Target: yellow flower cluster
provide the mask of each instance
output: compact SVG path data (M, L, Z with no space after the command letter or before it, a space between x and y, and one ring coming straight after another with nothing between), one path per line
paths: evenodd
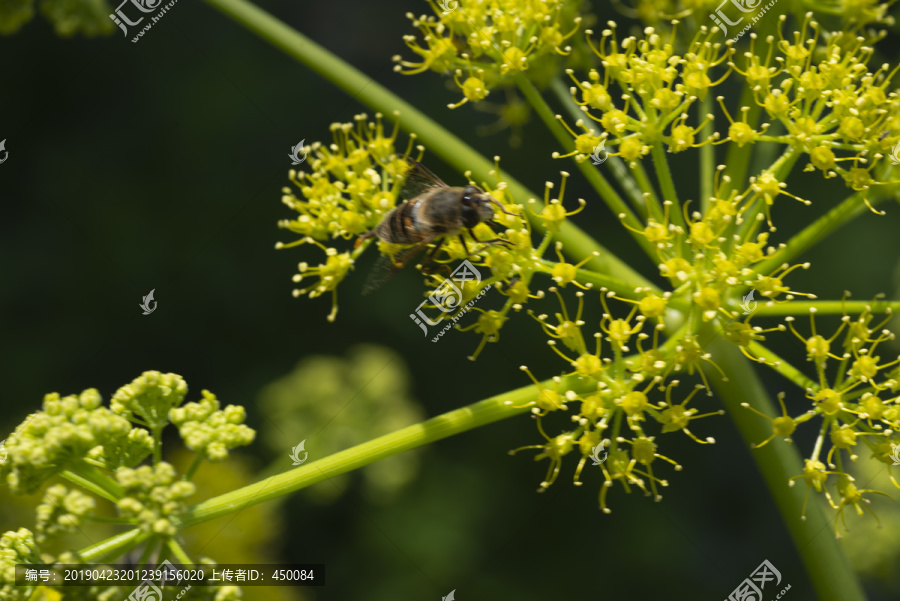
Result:
M295 296L306 294L313 298L329 292L333 294L332 311L328 319L333 322L337 313L337 287L353 266L357 252L339 251L322 243L338 238L350 239L374 228L397 203L401 176L408 166L395 152L394 143L398 133L397 126L391 134L386 134L381 115L376 115L376 122L369 122L365 114L355 116L355 123L336 123L332 125L333 142L328 145L317 142L303 151L309 155L310 172L291 170L289 176L295 188L284 188L282 202L299 215L294 218L279 221L278 226L300 235L301 239L288 243L277 243L276 248L287 248L311 243L325 251L325 262L313 267L302 261L294 281L299 283L305 279L313 279L313 283L294 291ZM407 151L411 150L412 138Z
M592 31L586 31L588 42L604 68L588 70L587 80L579 80L568 70L575 83L572 94L588 118L600 125L600 131L578 120L580 132L569 129L575 139L575 151L558 156L574 156L583 162L601 142L610 153L632 163L650 152L655 143L665 144L669 152L676 153L708 144L730 142L739 146L764 142L788 145L791 163L801 154L809 155L808 170L820 170L828 177L840 176L853 190L864 190L873 184L872 170L882 166L900 140L900 97L888 89L896 69L883 65L873 73L866 66L874 51L862 39L842 32L830 35L820 46L821 29L809 13L801 27L789 40L779 31L776 52L769 51L764 58L755 52L756 36L751 34L750 50L738 56L733 44L716 42L718 32L702 27L684 54L675 54L672 39L665 39L649 27L642 39L630 36L619 42L614 21L601 33L599 45L592 42ZM753 92L754 103L787 132L778 136L766 133L772 125L766 122L756 130L745 120L751 106L740 106L741 120L733 120L721 96L717 99L731 127L698 141L698 134L713 115L707 115L696 125L687 124L690 108L734 73L742 75ZM776 174L766 172L758 175L750 192L771 204L775 196L786 193ZM717 79L711 72L722 64L730 68Z
M869 448L872 458L889 466L896 465L895 458L900 458L900 369L900 355L890 359L882 359L885 348L879 353L878 346L895 338L894 333L882 328L891 318L891 310L887 311L888 317L876 324L870 306L854 319L845 313L839 327L827 338L817 332L814 309L810 311L810 336L804 336L795 328L793 317L786 318L791 331L805 345L807 358L815 367L816 381L806 381L807 410L797 417L790 417L782 402L782 416L772 420L773 435L758 445L762 446L776 436L788 439L799 424L820 416L822 422L813 452L806 462L802 477L809 487L823 493L843 520L843 510L850 506L862 515L861 503L868 503L863 493L885 494L879 491L856 488L844 458L856 462L861 443ZM835 503L828 489L829 480L833 481L839 501ZM829 363L836 364L831 378L826 371ZM822 462L827 439L831 446ZM900 484L892 475L891 482L899 489ZM835 521L835 533L839 537Z
M295 296L307 295L313 298L332 292L332 310L327 319L332 322L337 316L337 287L350 271L358 257L372 243L359 239L361 235L374 230L392 209L411 198L402 198L402 190L410 164L404 157L411 152L415 136L411 136L405 152L398 152L394 145L397 134L396 126L390 135L385 133L381 115L376 115L376 122L368 122L366 115L357 115L355 123L333 124L334 142L328 146L316 142L308 148L311 172L291 171L290 176L295 188L285 188L282 202L300 215L292 219L279 221L279 227L299 234L301 238L289 243L276 243L278 249L307 244L316 246L324 252L325 260L316 266L301 261L294 282L313 279L311 284L293 291ZM548 269L538 261L531 240L530 226L511 203L505 183L498 180L492 186L482 181L479 185L505 208L505 212L496 211L493 221L504 229L500 234L507 243L500 245L483 245L474 240L467 243L468 253L457 236L433 241L442 243L441 252L435 260L438 264L467 258L491 269L491 277L465 289L465 302L478 295L485 287L501 282L509 284L505 292L514 300L498 315L478 309L483 314L473 328L484 336L478 350L489 340L495 340L506 313L512 305L520 306L528 297L527 283L535 271ZM486 223L479 223L474 229L477 240L491 240L498 236ZM395 256L404 249L398 245L379 241L377 246L384 255ZM337 238L358 240L353 250L342 250L329 244ZM438 285L443 278L431 273L428 278ZM550 221L557 222L565 217L565 213L548 217ZM425 149L419 145L419 159Z
M900 423L900 359L882 361L874 351L893 336L870 323L871 311L845 323L831 338L801 336L791 321L766 328L750 324L758 302L775 313L775 305L814 295L793 290L786 279L809 263L792 263L799 243L775 244L771 208L777 199L788 196L808 206L813 203L790 192L786 183L794 165L807 156L806 170L841 179L864 200L869 189L887 182L890 158L900 159L900 97L889 88L896 69L867 67L873 53L865 39L847 32L886 16L860 8L845 32L826 33L809 13L791 36L783 33L784 18L762 54L755 52L760 38L750 33L747 53L698 20L683 26L676 20L643 29L643 35L619 36L615 21L597 33L586 29L569 64L583 64L584 76L568 68L571 98L560 97L579 118L571 126L556 116L574 140L572 152L552 154L581 164L604 151L623 160L611 162L635 207L629 208L609 185L593 185L616 212L667 282L668 289L624 284L590 264L602 252L576 249L578 259L567 262L559 236L568 218L584 210L586 201L563 203L568 174L563 172L557 195L547 182L542 201L511 198L497 166L493 184L479 183L509 213L495 213L495 226L477 225L477 240L501 237L504 242L472 250L455 238L442 239L437 264L469 259L482 271L481 281L462 284L462 306L493 285L505 298L501 307L475 306L476 322L460 328L482 335L473 359L527 303L553 295L561 308L553 315L527 310L566 367L544 387L525 365L523 369L539 389L529 404L543 440L536 458L550 460L542 491L557 479L565 455L577 454L576 485L590 458L603 476L599 506L608 513L606 494L615 482L661 499L658 488L668 485L651 467L658 458L680 470L678 462L658 452L656 435L680 431L702 445L715 440L694 434L694 419L725 413L693 400L699 391L712 392L707 373L724 375L704 346L718 335L737 346L748 358L787 373L778 357L759 343L770 333L791 331L804 342L820 378L802 382L810 408L793 418L782 401L782 415L772 419L772 437L789 438L799 424L821 415L824 420L820 439L802 477L817 491L835 483L839 512L866 499L840 464L842 452L864 441L880 461L889 462ZM546 73L561 71L558 56L573 50L564 44L582 25L575 2L528 0L461 0L457 8L433 5L437 16L410 17L422 35L404 39L419 61L397 60L397 71L410 74L432 70L452 76L466 101L480 101L518 69L540 86ZM283 201L301 216L280 225L303 236L289 246L310 242L326 253L318 268L301 262L297 281L311 276L315 282L295 292L313 297L335 289L369 241L348 252L327 244L338 236L348 240L372 231L390 210L409 199L400 194L407 164L394 150L395 135L360 116L355 124L334 125L335 141L328 149L313 144L312 174L291 175L303 198L287 190ZM666 156L701 148L707 178L699 202L680 200ZM756 143L782 146L782 155L756 173L748 173L750 152ZM741 105L731 106L713 89L734 78L746 86ZM680 17L716 9L708 0L667 4ZM715 165L715 147L725 143L746 166ZM571 418L572 426L549 436L544 427L551 415ZM828 383L824 364L840 360L839 377ZM652 159L659 191L644 169L645 156ZM830 346L846 327L843 352L837 355ZM533 241L524 201L530 222L544 231L542 239ZM446 274L429 273L428 284L440 284ZM399 249L379 242L381 253L392 255ZM830 437L831 448L822 459L824 436ZM542 105L544 121L558 130ZM649 5L638 1L639 15Z
M738 62L733 45L714 42L715 33L703 27L682 55L674 52L675 23L669 40L647 27L644 36L618 39L613 21L594 44L592 31L586 31L587 42L601 62L583 81L567 70L575 84L570 93L588 119L599 124L601 133L578 120L570 130L576 149L566 154L581 162L603 145L641 175L641 158L652 153L654 162L666 161L664 151L674 153L726 141L739 147L762 142L788 145L784 158L750 178L746 190L736 190L723 164L717 168L711 195L694 210L680 202L663 180L661 201L648 185L641 186L646 205L642 229L631 226L625 213L620 215L624 225L647 243L672 291L661 293L639 288L629 300L603 290L600 297L604 310L594 349L585 344L582 315L584 294L579 291L578 310L571 320L563 299L554 324L546 315L536 316L555 350L572 369L557 379L557 389L539 391L532 409L539 421L547 413L572 410L575 428L550 437L539 428L547 443L536 446L551 462L543 488L555 481L563 455L575 450L581 455L574 481L601 442L609 448L609 460L601 464L605 482L599 501L606 512L606 491L616 480L659 497L656 485L666 485L649 468L654 458L675 462L656 453L656 444L641 423L656 420L662 432L681 430L700 443L688 428L689 420L706 415L686 406L696 390L678 404L670 400L678 372L699 373L708 389L700 364L712 360L703 349L696 332L717 330L755 362L772 363L750 351L765 333L787 330L783 324L767 329L750 325L752 294L739 301L751 288L770 306L806 294L794 291L784 282L790 272L810 265L778 262L783 248L768 244L773 227L768 209L780 195L809 203L785 190L788 169L804 152L828 177L840 175L853 190L864 190L875 182L868 172L883 165L887 149L900 140L898 97L887 89L894 73L884 66L871 74L866 66L872 52L857 39L849 44L845 33L830 35L820 49L822 60L813 61L819 26L809 17L790 42L783 37L763 60L751 50ZM716 98L730 126L726 131L699 135L714 115L692 125L688 116L711 91L736 72L746 78L758 109L781 121L785 135L768 135L769 124L750 126L749 107L740 107L741 119L732 119L722 97ZM872 413L854 403L848 411L891 420L897 410L877 400L878 389L898 386L895 380L873 385L875 372L892 368L897 361L880 363L871 351L889 335L858 327L850 339L873 342L873 348L845 351L847 375L842 385L871 387L858 401L875 406ZM854 446L860 420L845 413L846 421L828 421L835 450ZM679 330L662 325L668 307L678 302L688 323ZM796 419L785 416L773 422L773 435L788 436L797 423L812 418L812 412ZM861 494L841 472L837 492L844 499ZM626 316L618 318L607 304L607 297L633 304ZM829 407L836 402L824 385L809 387L809 397L826 395ZM872 448L884 462L892 445L880 441ZM885 435L881 425L869 423L867 434ZM664 390L664 399L653 402L652 389ZM561 283L575 280L561 273L553 279ZM889 432L900 424L882 421ZM659 343L662 330L668 331L667 341ZM771 232L758 231L765 220ZM813 340L807 347L820 349Z
M420 38L413 35L404 36L405 44L420 58L418 62L404 60L399 56L394 57L396 71L405 74L416 74L427 70L454 74L454 81L465 97L450 107L455 108L469 101L477 102L485 98L491 89L503 84L506 77L516 71L528 71L533 78L544 79L554 72L555 57L570 52L565 42L578 28L581 18L576 16L579 2L572 0L459 0L457 9L447 11L434 4L435 15L408 16L421 34Z
M703 413L687 405L698 391L709 386L699 384L679 402L673 401L673 392L682 382L673 375L681 372L694 373L702 362L711 362L693 335L685 334L660 345L659 334L664 328L661 318L665 313L670 295L657 296L650 290L637 289L640 301L624 299L605 289L600 289L600 298L604 311L591 349L585 341L583 313L585 292L577 291L578 309L572 317L559 290L551 288L560 301L561 312L556 315L556 323L551 323L547 315L534 316L550 340L550 346L573 370L555 378L554 389L542 388L526 366L521 367L538 387L535 399L530 405L546 444L522 447L543 450L535 459L551 458L551 463L540 490L552 485L559 473L563 456L574 450L581 456L575 471L574 484L581 485L580 477L588 459L600 466L604 481L599 498L602 511L609 513L605 496L615 482L620 482L628 493L633 485L657 500L661 499L657 486L667 486L668 482L656 476L651 465L658 458L681 470L676 461L658 453L655 439L647 430L647 424L654 423L660 433L681 431L700 444L714 443L712 436L702 440L689 430L690 421L725 412L720 410ZM568 413L574 427L552 438L544 432L540 419L554 412ZM627 303L631 308L625 316L617 318L609 308L607 297ZM653 388L663 392L658 402L651 399ZM599 462L599 450L604 448L607 452ZM558 341L568 350L560 350Z

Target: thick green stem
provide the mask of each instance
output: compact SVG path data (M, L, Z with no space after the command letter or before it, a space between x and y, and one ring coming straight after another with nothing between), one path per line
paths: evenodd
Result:
M799 370L763 345L757 342L751 342L748 346L747 351L755 356L767 361L770 367L776 371L803 390L812 389L817 389L816 383L805 375Z
M143 542L152 535L148 533L143 533L139 528L135 528L113 536L79 551L79 556L87 563L97 563L117 558L126 553Z
M808 503L805 522L801 517L805 491L802 486L789 487L787 479L802 473L801 458L794 445L775 441L750 452L757 464L780 511L821 601L865 601L865 597L851 566L838 542L831 533L830 525L818 502ZM707 346L716 362L728 375L728 381L722 381L714 369L705 368L725 406L748 445L768 438L771 434L771 423L739 405L744 402L774 419L779 414L749 362L735 346L719 338Z
M785 247L781 249L770 258L756 265L753 270L760 274L769 274L780 266L791 261L801 253L820 241L833 231L868 209L864 201L865 195L872 194L872 190L858 192L846 199L837 206L795 235L786 243ZM870 199L870 203L874 206L880 201L887 197L887 193Z
M809 314L810 310L814 308L817 314L848 314L860 313L868 309L872 313L884 313L888 311L900 311L900 301L793 301L775 304L771 306L762 305L755 311L755 316L773 316L804 315Z
M529 411L525 405L536 397L537 391L534 386L526 386L444 414L364 443L286 472L202 502L191 507L182 520L186 527L210 520L256 504L281 496L411 449L425 445L493 422Z
M739 191L744 188L750 166L752 153L754 149L754 144L748 144L740 145L733 143L727 145L727 152L725 162L726 168L723 174L729 177L730 181L723 179L721 198L727 198L732 190ZM761 109L754 100L754 93L750 84L745 82L739 106L748 106L750 110L746 111L746 121L750 126L755 128L759 121ZM735 114L740 115L739 109Z
M316 461L194 505L180 520L183 527L189 527L295 491L408 450L494 422L530 411L532 403L541 389L557 385L551 380L546 380L537 386L529 385L503 393L366 442ZM86 560L96 561L105 556L118 556L147 538L139 529L133 529L81 550ZM585 392L590 389L588 384L576 378L563 378L564 386L577 392Z
M69 467L69 469L61 473L62 477L84 488L105 499L115 503L124 496L124 492L121 486L112 478L107 474L98 468L83 461L81 461Z
M430 150L460 171L471 171L475 180L492 180L493 164L459 138L414 107L332 53L251 3L241 0L205 0L211 5L311 69L362 103L389 116L395 111L400 111L400 127L415 134ZM563 243L567 254L577 260L590 256L595 251L604 250L589 235L568 221L563 221L556 236ZM587 263L590 268L639 286L649 285L647 280L607 250ZM523 203L531 198L540 198L515 179L504 172L496 175L507 183L510 194L516 202ZM535 228L544 232L544 223L537 219L534 223Z
M714 194L715 156L715 148L710 142L700 147L700 159L699 170L700 202L701 212L705 215L710 205L710 200ZM712 115L714 109L712 96L707 93L698 105L698 121L702 121L708 115ZM700 135L704 141L710 138L715 131L715 124L714 119L710 119L701 130Z
M672 209L670 213L670 217L673 223L684 228L686 227L682 213L680 203L664 147L662 142L658 140L651 145L651 155L664 202L667 200L673 203Z

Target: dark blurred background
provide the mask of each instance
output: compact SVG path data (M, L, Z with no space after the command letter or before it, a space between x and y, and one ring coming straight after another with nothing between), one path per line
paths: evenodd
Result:
M331 141L329 126L368 109L203 2L181 0L136 45L121 37L59 39L40 16L14 36L0 37L0 134L10 154L0 169L0 428L7 434L52 391L67 395L95 386L106 397L147 369L183 374L196 401L202 388L247 408L252 428L278 428L256 403L262 390L310 354L339 355L361 342L384 345L412 372L412 393L427 418L527 383L517 365L527 364L542 379L564 368L526 315L517 315L475 363L467 360L479 339L470 333L448 332L437 345L423 339L407 317L421 296L421 278L406 272L373 297L359 295L372 258L365 258L340 289L340 311L336 323L326 323L330 300L291 297L298 261L318 262L321 255L306 249L274 250L275 243L294 239L275 222L293 215L280 201L290 165L286 154L301 139ZM587 476L584 487L571 486L574 461L567 461L557 483L544 495L535 492L548 464L532 462L532 451L509 457L507 450L541 441L533 423L526 415L436 443L422 451L418 475L387 503L372 503L355 479L345 494L324 505L302 492L285 499L271 515L265 548L275 561L325 563L328 586L286 593L286 599L337 600L438 599L454 588L458 599L723 599L765 558L780 569L794 601L814 600L814 591L749 451L728 417L702 419L692 428L700 437L716 436L717 446L697 445L680 433L661 436L659 451L686 466L679 474L660 464L656 471L670 482L661 504L616 486L609 494L610 516L598 511L599 479ZM334 52L466 139L487 156L501 154L502 164L535 192L565 169L573 173L566 199L587 198L591 207L575 222L628 261L638 256L631 241L569 163L548 158L556 145L534 117L519 148L509 148L509 131L482 138L474 129L497 119L467 106L451 112L444 107L460 97L434 72L411 77L392 72L391 55L411 56L400 37L413 31L405 12L429 12L426 2L400 1L293 2L277 0L258 5ZM895 270L900 243L896 204L886 204L886 218L866 213L806 254L814 269L791 274L790 285L829 300L850 289L859 300L883 291L896 298ZM848 195L841 181L830 185L816 174L800 174L790 185L815 203L810 209L784 198L775 208L780 240ZM271 462L288 460L260 443L233 453L247 467L244 483ZM686 152L674 161L685 197L696 197L695 154ZM3 511L0 531L31 525L27 512ZM226 562L231 549L217 541L195 541L203 553ZM770 390L801 395L779 376L763 372ZM896 598L896 589L871 581L872 599ZM152 288L159 309L143 317L138 304ZM452 184L462 179L435 158L430 167ZM208 479L217 473L237 478L227 462L202 468ZM778 351L802 365L800 343ZM702 412L719 408L716 400L696 397ZM296 435L297 442L325 425L318 422ZM603 4L598 15L627 22ZM811 439L797 436L802 453L808 454ZM650 274L650 262L639 258L635 266ZM872 60L896 62L895 53ZM211 538L230 528L224 520ZM558 311L549 300L539 311Z

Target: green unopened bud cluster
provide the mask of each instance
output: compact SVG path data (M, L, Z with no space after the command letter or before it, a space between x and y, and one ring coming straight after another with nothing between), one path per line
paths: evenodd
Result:
M39 542L62 534L75 532L85 519L94 509L97 503L94 498L78 490L70 490L63 485L59 484L49 487L45 492L43 501L36 509L36 530Z
M203 400L197 403L192 402L171 410L170 419L178 428L187 448L202 455L205 459L214 462L224 461L228 456L228 450L236 447L248 445L254 441L255 432L244 424L246 413L243 407L229 404L224 410L219 410L220 404L212 392L202 390Z
M144 436L130 436L132 425L127 418L101 405L102 401L98 390L88 389L80 394L63 397L56 393L45 395L42 410L29 416L5 442L8 460L0 465L0 477L17 495L34 493L48 479L91 456L114 467L143 460L152 450L152 441Z
M5 533L0 540L0 600L30 599L35 587L14 587L14 563L81 563L79 555L70 553L57 558L39 553L38 544L88 527L91 521L111 522L138 528L146 537L147 546L173 540L182 528L181 519L196 488L189 479L202 461L223 461L231 449L252 443L255 432L243 423L246 416L243 407L231 405L221 408L214 394L204 390L200 401L183 404L188 392L186 381L177 374L148 371L114 393L109 408L103 406L99 391L92 389L65 398L54 392L45 396L42 409L28 416L5 441L6 459L0 463L0 478L16 494L31 494L44 488L42 501L37 507L34 533L25 528ZM172 465L162 460L162 431L169 423L175 423L186 446L196 453L195 460L186 474L179 474ZM116 587L87 587L70 595L74 599L121 599L128 593ZM240 599L239 587L224 587L220 590L191 590L195 593L222 600ZM81 486L82 490L51 482L61 477ZM152 464L139 465L151 457Z
M164 462L153 466L142 466L135 469L120 467L116 473L116 480L123 487L125 496L116 502L121 514L127 518L135 518L143 530L159 535L170 537L178 532L178 519L187 509L186 501L195 491L195 485L186 481L177 480L178 475L170 464Z

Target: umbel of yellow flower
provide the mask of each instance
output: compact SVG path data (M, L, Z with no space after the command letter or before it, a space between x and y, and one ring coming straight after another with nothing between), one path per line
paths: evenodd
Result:
M332 310L328 318L332 322L337 315L337 287L352 268L355 260L365 248L342 252L325 244L339 238L349 240L373 229L396 204L402 177L407 165L398 155L394 146L398 131L396 125L390 134L386 134L380 113L372 123L364 114L355 116L355 123L332 124L333 143L327 145L317 142L310 146L309 172L290 170L290 179L296 188L284 188L282 202L298 214L295 218L281 220L277 226L301 235L301 239L288 243L277 243L276 248L287 248L310 243L324 251L326 260L315 267L304 261L299 264L295 282L313 281L293 291L295 296L306 295L312 298L332 292ZM415 137L411 137L406 153L410 152Z
M573 157L582 172L587 157L604 145L616 160L610 161L626 197L594 178L594 187L653 262L664 285L624 283L604 272L600 244L573 245L566 221L585 209L589 201L563 202L568 173L563 172L558 198L551 198L552 183L545 187L542 207L536 199L512 198L499 180L490 192L503 203L534 204L526 214L543 236L534 242L529 224L505 215L498 219L510 246L481 249L472 257L454 240L449 240L435 260L448 263L466 257L485 269L481 286L497 284L503 306L479 305L477 322L461 328L482 335L476 356L488 341L496 341L511 314L534 300L559 299L559 311L527 310L564 366L547 374L549 386L525 370L538 388L527 403L541 436L536 459L550 460L541 490L555 482L568 455L578 458L574 483L593 477L600 481L600 507L607 512L606 494L615 482L658 499L664 469L681 466L658 451L664 434L679 432L701 444L713 443L691 421L723 412L696 393L703 389L711 396L710 375L727 379L704 346L719 335L757 363L772 366L806 390L797 398L782 398L780 416L769 417L772 434L757 445L790 443L797 427L817 417L824 421L805 478L814 488L841 500L834 508L859 507L871 491L853 486L841 461L856 461L866 444L882 462L898 428L899 358L885 357L888 335L869 325L869 310L853 322L848 315L833 336L800 334L791 322L764 328L750 322L776 314L776 305L815 295L793 290L787 277L809 263L794 264L800 242L774 243L773 206L789 197L811 207L814 203L789 191L791 170L796 161L826 178L841 177L849 188L863 192L887 183L887 156L900 141L900 96L890 90L895 71L884 65L873 72L866 65L874 52L860 35L824 32L808 13L795 32L785 34L783 17L776 35L766 37L768 52L755 53L758 38L751 32L747 53L706 25L646 27L641 34L623 37L613 21L596 33L588 29L570 61L571 95L575 118L541 114L558 135L566 129L573 139L554 158ZM336 289L370 241L348 251L330 243L339 237L349 240L371 230L398 202L404 164L394 153L395 135L359 116L356 124L336 124L333 145L313 144L312 174L291 175L301 192L286 191L284 202L300 216L280 224L301 237L290 245L307 244L324 252L324 259L299 263L297 295L333 294L331 320L336 314ZM568 1L461 0L457 9L412 19L422 36L404 39L418 60L397 59L397 71L408 74L436 70L461 89L462 103L478 102L522 72L541 87L540 63L550 64L569 49L559 45L580 26ZM666 156L702 148L704 180L699 201L680 198ZM789 330L803 342L817 378L809 381L764 346L766 336ZM772 165L715 165L715 145L746 157L757 154L756 144L784 146ZM723 97L716 88L735 76L747 84L745 96ZM594 470L584 467L600 445L608 445L608 457ZM565 414L572 422L552 433L543 429ZM480 290L474 283L460 289L463 304ZM646 163L653 161L657 183L647 176ZM832 377L825 369L837 361L839 373ZM525 94L529 102L546 108L534 95ZM685 382L692 390L673 399ZM838 334L847 334L839 349Z
M421 73L428 70L453 74L453 80L462 92L463 100L449 106L453 109L469 101L476 102L485 98L493 88L504 85L514 71L526 72L541 85L547 74L552 74L560 56L568 54L571 50L564 42L578 30L581 19L577 14L580 2L576 0L459 0L458 9L448 12L431 3L436 15L407 16L421 36L408 35L403 38L408 48L419 57L419 61L407 60L398 55L394 57L396 71L408 75Z
M305 245L317 248L324 253L324 259L315 264L307 261L300 262L294 281L303 285L294 290L294 295L314 298L331 292L332 308L327 320L333 321L338 313L337 288L352 270L356 260L373 242L365 234L374 231L390 211L404 201L414 200L400 195L410 164L404 157L410 154L415 136L411 136L404 153L394 147L398 129L387 135L379 114L374 122L368 122L365 115L357 115L355 124L333 124L334 142L328 146L315 142L310 147L309 172L289 172L295 188L284 188L283 202L299 215L293 219L280 221L278 226L302 235L293 242L275 244L279 249ZM487 311L477 306L472 313L482 313L477 323L469 328L483 335L477 354L487 340L496 340L508 310L532 297L526 289L534 271L553 269L536 262L537 253L532 244L529 225L510 203L505 182L469 182L481 188L500 204L491 222L506 230L493 233L485 223L477 224L473 241L464 244L458 237L440 238L441 252L434 260L438 263L466 258L472 261L481 261L490 273L475 287L465 287L463 304L476 296L485 288L500 282L507 283L510 300L502 311ZM561 207L559 198L552 207L561 209L540 216L548 225L556 225L568 215ZM401 247L378 241L378 250L392 256ZM499 235L506 242L502 245L484 245L484 241ZM346 241L346 251L333 244L339 238ZM432 276L433 284L439 284L441 279ZM356 239L356 245L348 244L351 239ZM419 147L420 158L424 149ZM499 167L492 174L499 174Z
M814 57L808 48L823 36L810 12L791 41L779 31L779 40L763 58L754 51L757 36L751 35L750 52L737 52L733 45L720 42L720 30L701 27L684 53L677 55L672 42L679 23L672 21L672 35L664 37L649 26L642 38L631 36L618 40L616 23L610 21L595 44L593 31L586 30L586 41L603 65L588 72L586 80L579 80L571 69L567 71L575 84L571 94L586 116L600 125L610 152L632 162L647 154L653 143L661 140L672 153L707 144L733 143L740 146L757 144L762 140L787 144L794 153L809 155L808 170L819 170L827 177L841 177L852 190L865 190L875 183L871 173L887 159L900 139L900 96L890 91L890 81L899 68L884 64L871 73L867 65L875 50L847 31L829 35ZM745 78L754 91L753 102L787 130L787 134L767 136L768 122L755 130L746 121L750 106L736 107L741 119L733 119L721 96L717 99L731 127L698 142L695 137L712 115L702 115L699 124L688 123L694 105L735 73ZM766 211L778 195L790 195L774 173L761 173L743 198L765 198ZM568 129L575 139L576 157L582 161L601 140L600 134L579 120L580 133ZM712 73L718 66L730 67L718 79Z

